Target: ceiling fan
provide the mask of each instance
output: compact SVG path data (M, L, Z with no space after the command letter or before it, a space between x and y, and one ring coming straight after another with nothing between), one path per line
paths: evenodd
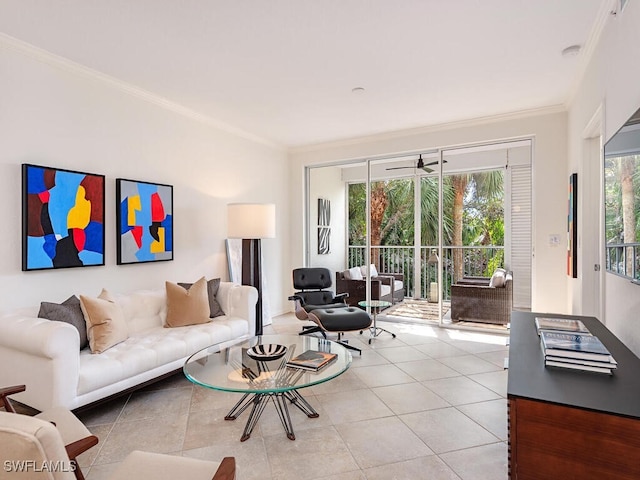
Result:
M421 154L420 155L417 163L415 166L411 166L393 167L386 168L386 170L390 170L414 168L421 169L428 173L434 172L434 169L428 167L439 164L439 159L425 164ZM446 159L442 162L447 163Z

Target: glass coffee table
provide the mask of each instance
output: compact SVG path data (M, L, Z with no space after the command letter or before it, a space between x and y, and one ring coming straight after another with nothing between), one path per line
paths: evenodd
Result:
M250 406L251 410L240 441L247 441L267 404L271 401L274 405L288 438L295 441L295 436L287 404L292 403L310 418L317 418L319 415L300 393L299 389L323 383L338 376L347 370L352 360L350 352L340 344L326 339L308 336L286 335L265 335L254 337L226 348L211 346L196 353L187 359L183 368L186 377L193 383L214 390L243 393L242 397L226 416L224 420L234 420ZM336 358L317 372L286 366L287 361L309 350L336 354ZM274 346L286 347L284 354L277 358L270 357L270 350L274 350Z

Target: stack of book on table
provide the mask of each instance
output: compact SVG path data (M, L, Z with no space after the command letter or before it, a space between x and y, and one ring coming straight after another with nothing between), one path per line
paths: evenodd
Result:
M308 350L289 360L286 364L287 367L313 371L318 371L334 361L337 357L337 354L312 350Z
M592 335L582 321L575 319L554 318L548 317L536 317L535 322L545 360L545 366L556 367L600 373L611 374L617 367L617 363L605 346L596 336Z

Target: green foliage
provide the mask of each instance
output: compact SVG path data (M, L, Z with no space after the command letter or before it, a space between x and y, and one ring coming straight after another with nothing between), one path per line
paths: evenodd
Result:
M500 170L471 174L464 194L463 229L464 245L475 246L504 245L504 197L503 193L504 173ZM409 246L414 244L414 184L412 179L395 179L383 182L388 203L384 214L381 237L381 245ZM421 180L421 234L422 246L437 245L438 241L438 178L434 176L423 176ZM366 244L366 187L364 183L349 184L348 194L349 200L349 244L361 246ZM445 245L451 245L453 228L453 208L455 193L451 176L444 176L443 181L443 239Z
M623 220L623 197L621 185L621 160L625 157L611 157L605 158L604 169L605 185L604 183L605 197L605 241L609 244L623 244L625 236ZM640 155L634 155L635 163L635 168L631 176L631 180L633 184L635 217L636 221L635 230L632 234L636 242L640 242Z

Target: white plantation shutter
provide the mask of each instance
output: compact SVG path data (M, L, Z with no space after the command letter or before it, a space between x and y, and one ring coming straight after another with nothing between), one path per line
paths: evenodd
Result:
M510 268L513 272L513 307L517 309L531 310L532 243L532 202L531 169L530 165L514 165L509 167L510 198L511 228L505 230L510 231L510 248L506 249L510 254Z

